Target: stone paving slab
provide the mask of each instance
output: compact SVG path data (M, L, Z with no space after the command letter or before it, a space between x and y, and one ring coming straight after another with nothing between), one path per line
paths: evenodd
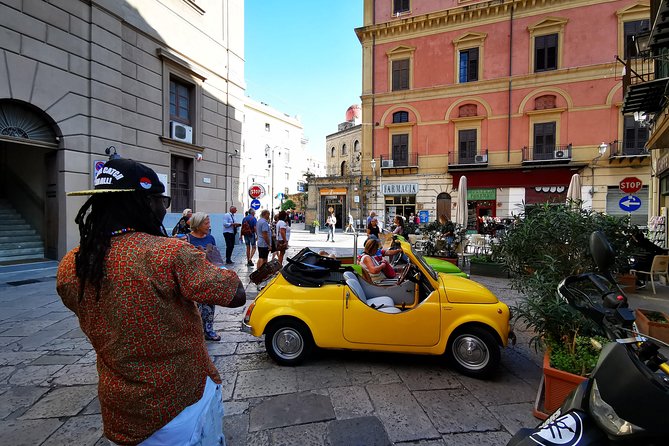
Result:
M250 410L250 416L249 431L252 432L280 427L312 423L336 418L329 397L308 392L301 392L269 398L259 405Z
M387 385L368 385L367 390L375 409L375 413L383 423L390 438L393 442L439 438L439 434L412 394L406 387L400 384L389 384Z
M458 432L487 431L499 430L501 426L500 422L478 401L472 397L470 393L463 389L450 390L426 391L414 392L414 396L428 415L433 425L441 434Z
M55 431L64 423L58 419L45 419L41 420L22 420L0 421L0 439L2 439L3 444L15 446L30 446L41 445Z
M89 446L95 446L98 441L103 436L102 421L101 415L92 415L78 416L70 418L53 434L43 443L43 446L59 446L66 445Z
M61 365L43 365L39 366L29 365L19 369L9 378L8 383L12 385L23 386L33 386L48 385L47 380L65 366Z
M40 399L49 389L35 386L13 386L3 393L2 397L0 400L0 419L5 419L10 415L18 411L28 408Z
M337 419L341 420L345 419L362 417L368 415L372 415L375 411L365 387L352 386L350 387L341 387L328 389Z
M392 444L382 424L377 417L373 416L331 421L327 426L327 434L331 445L364 446L389 446Z
M43 397L24 414L19 419L30 419L51 418L76 415L97 396L97 385L94 386L81 386L56 388L50 391L47 395Z
M256 370L242 371L238 372L234 394L235 399L270 396L289 393L293 393L298 391L297 378L297 372L295 368L275 367L273 368Z

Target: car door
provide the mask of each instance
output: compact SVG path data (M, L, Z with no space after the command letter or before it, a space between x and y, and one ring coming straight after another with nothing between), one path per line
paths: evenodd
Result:
M426 299L414 308L405 310L400 313L385 313L369 306L361 300L346 285L344 293L343 318L343 336L348 342L373 345L418 346L423 347L436 345L439 341L441 331L440 310L440 298L438 290L433 291Z

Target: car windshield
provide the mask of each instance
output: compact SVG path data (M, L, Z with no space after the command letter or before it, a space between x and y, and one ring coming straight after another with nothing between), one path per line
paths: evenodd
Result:
M431 275L434 280L438 280L438 275L436 271L428 264L420 253L413 251L414 256L415 256L418 261L427 272Z

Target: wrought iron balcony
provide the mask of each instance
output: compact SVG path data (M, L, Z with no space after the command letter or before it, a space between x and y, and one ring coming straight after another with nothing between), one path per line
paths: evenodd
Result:
M539 147L528 147L526 146L522 148L522 163L549 163L570 162L572 157L572 144L566 145L547 145Z
M622 113L644 112L648 114L660 112L666 105L666 91L669 80L669 54L651 55L647 50L642 55L625 60L617 59L626 66L623 77L623 89L624 95Z
M629 157L639 157L650 156L649 151L645 148L643 144L638 143L635 141L619 141L617 140L610 143L610 158Z
M394 157L380 156L380 165L381 169L405 168L406 167L418 167L418 153L412 153L406 155L402 157Z
M464 156L459 152L454 152L452 151L448 153L448 161L449 169L467 168L486 167L488 164L488 149L480 151L480 153L472 154L468 154L468 156Z

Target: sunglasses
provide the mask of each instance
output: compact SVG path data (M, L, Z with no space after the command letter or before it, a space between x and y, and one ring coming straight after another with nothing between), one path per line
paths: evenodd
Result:
M154 200L160 200L165 208L166 208L170 207L171 203L171 197L167 196L159 195L150 195L149 197Z

